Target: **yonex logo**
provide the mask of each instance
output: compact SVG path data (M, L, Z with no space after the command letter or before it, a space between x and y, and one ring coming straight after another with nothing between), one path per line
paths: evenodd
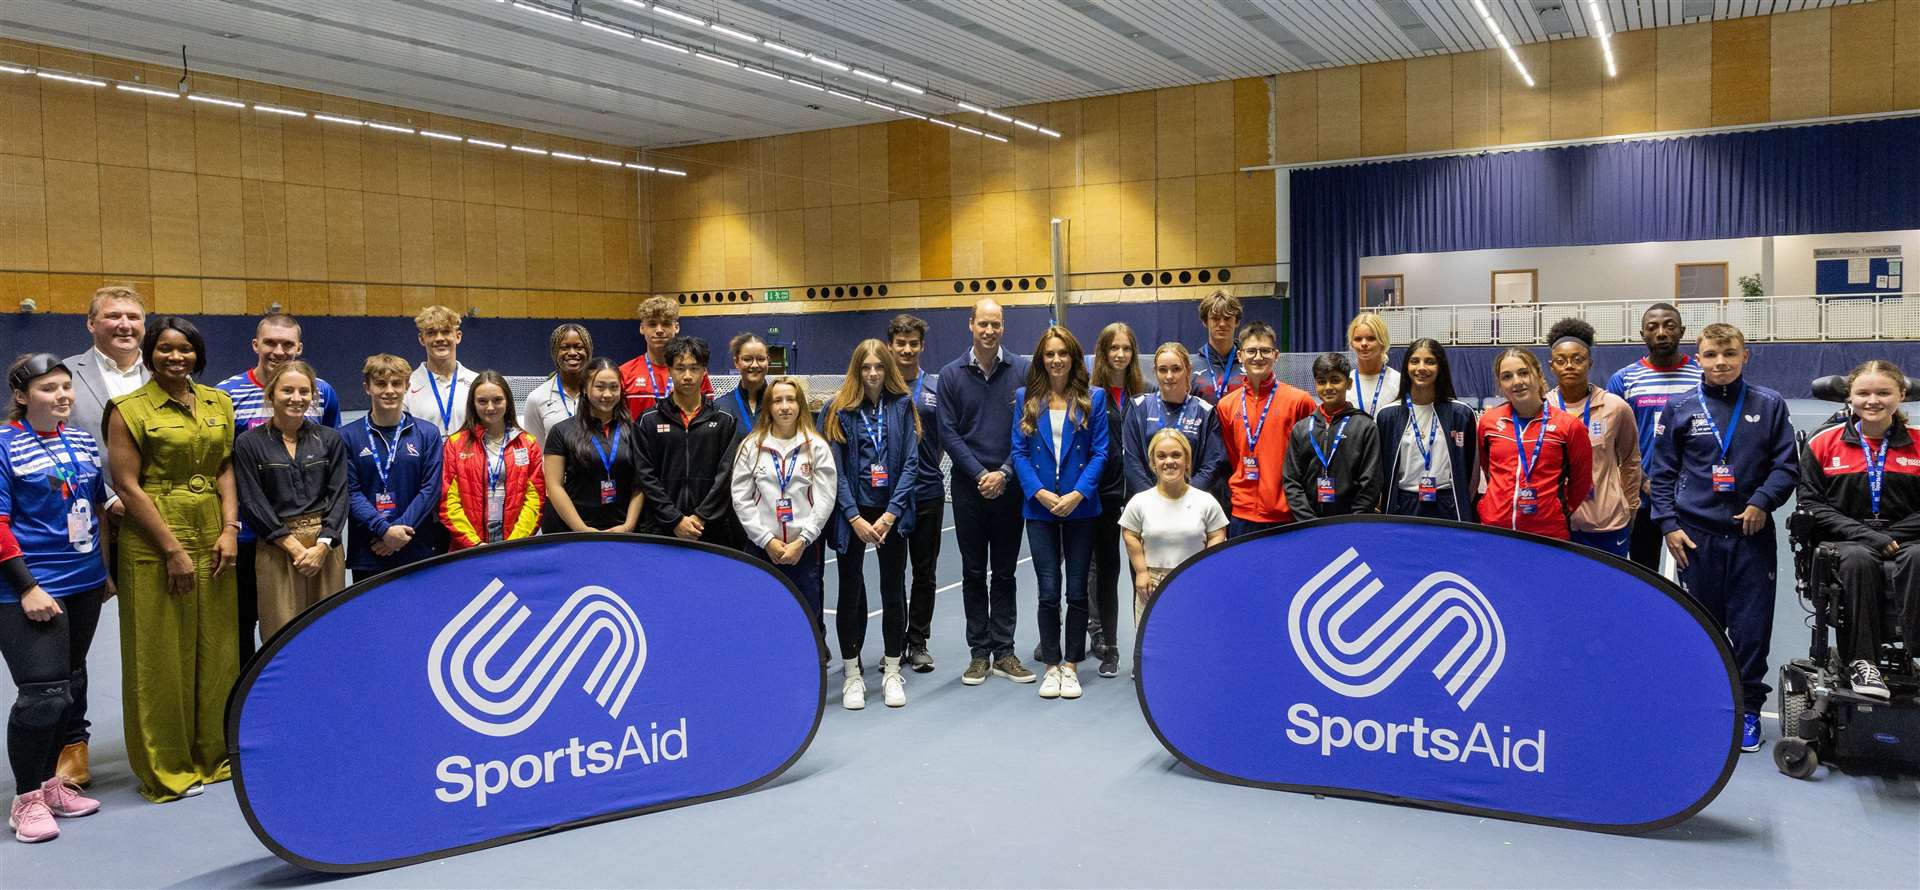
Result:
M1450 629L1457 638L1431 671L1463 711L1469 707L1503 664L1505 652L1504 630L1489 601L1469 580L1450 572L1433 572L1424 578L1369 625L1350 637L1343 626L1384 587L1353 548L1349 548L1299 588L1288 607L1288 631L1296 656L1313 676L1332 691L1351 698L1367 698L1389 688L1409 666Z
M589 585L575 591L503 671L496 675L489 667L501 650L533 613L495 578L441 629L430 649L427 667L432 692L448 714L467 727L485 735L504 737L519 734L539 719L584 657L597 650L598 657L581 687L614 718L620 715L646 660L646 638L630 606L606 588Z

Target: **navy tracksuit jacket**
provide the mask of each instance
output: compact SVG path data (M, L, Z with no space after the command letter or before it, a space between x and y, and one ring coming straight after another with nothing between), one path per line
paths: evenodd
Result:
M1679 577L1690 595L1727 629L1740 673L1746 710L1757 713L1768 697L1767 660L1775 600L1777 553L1771 513L1786 503L1798 480L1798 452L1787 405L1776 391L1741 380L1726 386L1705 385L1697 392L1672 399L1656 423L1650 479L1652 497L1651 518L1664 534L1683 528L1696 545ZM1769 514L1766 529L1752 536L1742 535L1736 516L1750 504ZM1715 492L1713 467L1724 463L1731 468L1732 492Z

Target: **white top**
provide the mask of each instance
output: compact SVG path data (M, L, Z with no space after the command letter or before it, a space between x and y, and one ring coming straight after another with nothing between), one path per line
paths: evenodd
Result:
M1376 416L1380 407L1392 404L1400 399L1401 377L1398 371L1383 364L1381 375L1363 375L1356 369L1352 378L1354 384L1348 400L1371 416Z
M438 428L443 436L464 426L466 422L466 403L475 373L457 362L453 379L434 374L434 380L439 388L438 396L439 404L435 404L434 388L429 384L427 364L423 363L414 369L409 378L409 390L403 402L405 412ZM449 396L450 383L453 390L451 412L443 414Z
M520 414L521 426L544 447L546 433L561 422L572 417L580 408L580 395L567 397L557 375L550 377L529 393Z
M749 539L759 549L778 537L781 541L801 540L810 543L819 539L833 511L837 490L837 474L830 447L822 436L779 438L769 435L763 441L750 434L735 454L731 477L732 498L736 514ZM787 466L791 475L783 495L776 465L798 459L798 467ZM789 500L793 515L791 522L780 522L779 500Z
M1437 421L1435 406L1412 404L1408 422L1398 445L1396 488L1403 491L1418 491L1421 476L1430 475L1434 477L1436 488L1446 489L1452 486L1451 458L1449 432L1435 429ZM1422 436L1420 444L1427 444L1431 451L1430 466L1424 465L1420 445L1415 442L1416 429Z
M1142 536L1148 567L1156 569L1171 569L1205 548L1207 534L1227 528L1228 520L1217 500L1208 492L1190 485L1178 500L1169 500L1156 486L1133 496L1127 503L1119 520L1119 526Z
M150 373L142 361L136 358L129 369L122 369L96 346L90 349L111 398L116 398L137 390L150 379Z
M1064 448L1063 435L1067 426L1066 421L1067 413L1066 409L1049 409L1046 420L1048 427L1047 432L1053 440L1053 452L1057 464Z

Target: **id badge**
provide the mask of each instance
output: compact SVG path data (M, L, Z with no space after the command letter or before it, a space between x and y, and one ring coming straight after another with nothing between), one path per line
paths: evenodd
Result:
M599 483L600 499L601 505L609 505L614 503L616 498L616 487L613 480L603 479Z
M1731 493L1735 492L1736 479L1730 465L1724 464L1717 464L1712 466L1711 475L1712 492L1717 493Z
M1335 499L1335 487L1331 478L1323 475L1318 477L1316 485L1319 503L1332 503Z
M783 497L776 501L776 516L778 521L784 524L793 523L795 516L792 499Z
M1421 502L1437 502L1437 479L1432 476L1421 476L1418 482L1418 494Z
M380 492L375 495L374 502L377 510L383 513L390 512L396 509L396 502L394 496L389 492Z
M1532 516L1537 513L1538 507L1536 490L1531 487L1522 487L1517 492L1519 511L1522 515Z
M870 481L870 485L875 488L884 488L888 483L890 478L887 470L885 466L877 463L870 466L869 475Z
M1259 477L1259 465L1257 460L1253 455L1243 457L1243 474L1246 481L1258 481Z
M90 502L83 500L75 500L67 515L67 535L70 543L78 553L91 553L95 546L93 533L92 510Z
M490 490L487 499L487 520L489 524L504 522L505 492L504 488Z

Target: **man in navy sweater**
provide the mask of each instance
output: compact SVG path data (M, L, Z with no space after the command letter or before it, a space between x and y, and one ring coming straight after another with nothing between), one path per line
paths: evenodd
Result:
M1775 598L1777 555L1771 512L1785 504L1798 480L1798 453L1786 403L1777 392L1740 379L1749 354L1742 333L1730 324L1712 324L1703 329L1698 339L1698 360L1704 373L1697 393L1672 399L1656 422L1651 478L1652 516L1679 570L1681 583L1699 604L1727 630L1741 678L1744 711L1742 749L1751 752L1760 749L1759 711L1768 698L1767 661Z
M1001 345L1004 323L1002 308L991 298L976 302L969 319L973 347L941 369L938 376L938 436L952 463L950 490L963 571L962 590L971 660L961 679L966 686L983 684L989 672L1019 683L1032 683L1035 677L1014 654L1013 638L1017 612L1015 570L1024 530L1021 507L1025 499L1010 463L1015 390L1024 385L1029 363L1026 358L1009 354Z

